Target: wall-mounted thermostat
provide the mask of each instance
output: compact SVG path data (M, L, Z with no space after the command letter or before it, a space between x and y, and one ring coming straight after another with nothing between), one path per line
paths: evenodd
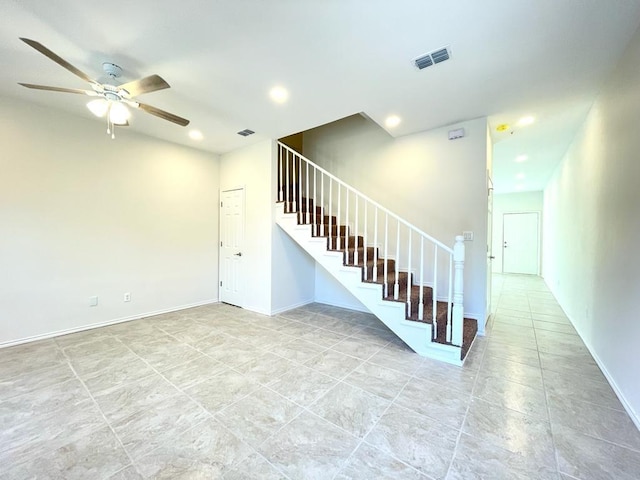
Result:
M450 130L448 133L449 140L453 140L461 138L465 136L465 133L464 128L459 128L461 129Z

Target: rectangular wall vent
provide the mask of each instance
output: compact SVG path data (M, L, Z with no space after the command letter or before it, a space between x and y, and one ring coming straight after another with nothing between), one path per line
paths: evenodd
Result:
M255 133L255 132L249 129L245 129L243 130L237 133L237 134L242 136L246 137Z
M417 68L421 70L430 66L440 63L449 59L450 57L450 47L444 47L425 54L415 59L414 58L414 63Z

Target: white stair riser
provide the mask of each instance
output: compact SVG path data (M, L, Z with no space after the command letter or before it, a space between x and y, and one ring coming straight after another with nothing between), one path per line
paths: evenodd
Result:
M312 236L312 230L310 225L298 225L296 214L285 214L283 204L276 204L276 220L279 226L286 232L357 299L364 305L400 338L418 354L461 366L460 353L460 348L431 342L432 325L406 320L406 303L382 300L382 285L362 282L362 270L358 267L349 267L344 265L344 257L342 252L328 251L326 238Z

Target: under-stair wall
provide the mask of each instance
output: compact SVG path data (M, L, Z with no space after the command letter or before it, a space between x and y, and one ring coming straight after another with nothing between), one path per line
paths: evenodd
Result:
M303 133L303 155L380 203L399 213L410 222L437 238L451 239L463 231L474 231L474 242L466 242L465 281L465 316L478 319L485 318L486 293L486 222L487 202L485 178L487 143L487 119L479 119L425 132L394 138L371 121L357 115ZM321 297L327 303L334 302L343 306L348 298L343 288L316 267L316 298ZM449 142L447 132L454 128L465 128L465 138ZM393 194L400 189L401 195Z

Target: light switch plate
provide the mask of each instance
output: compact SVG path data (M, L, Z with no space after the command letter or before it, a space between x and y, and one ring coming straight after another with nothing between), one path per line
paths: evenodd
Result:
M472 231L463 231L463 235L464 241L473 241L474 236Z
M98 296L91 296L93 297L89 297L89 306L92 307L93 307L98 305Z

